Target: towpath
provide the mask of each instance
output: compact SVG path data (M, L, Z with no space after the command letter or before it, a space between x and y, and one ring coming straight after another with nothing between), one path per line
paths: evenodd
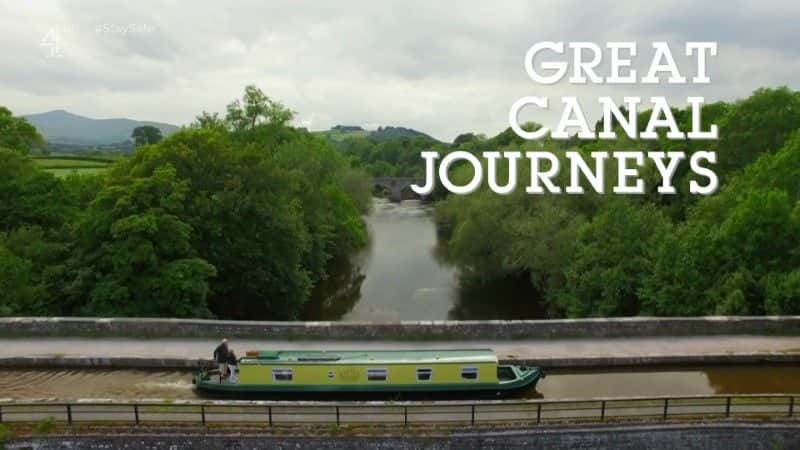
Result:
M583 339L522 340L504 341L479 340L475 341L435 341L413 342L387 341L330 341L231 340L230 345L242 357L247 350L266 349L274 350L289 349L339 350L352 349L364 349L493 348L501 359L535 360L539 358L564 358L643 357L693 355L800 353L800 336L756 336L748 335L722 336ZM64 337L60 338L0 338L0 358L25 357L98 357L181 358L193 359L209 358L218 341L207 339L163 339L91 338Z

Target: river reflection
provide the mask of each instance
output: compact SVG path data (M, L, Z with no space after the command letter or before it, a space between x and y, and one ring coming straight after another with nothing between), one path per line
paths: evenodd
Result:
M524 278L506 280L484 283L460 278L457 269L447 264L437 251L439 249L431 206L414 200L393 203L383 199L375 199L372 212L365 219L369 228L370 242L366 249L349 260L337 261L332 264L330 278L316 287L304 315L305 320L381 321L420 320L520 319L545 317L536 296Z
M548 376L536 386L537 394L527 393L528 397L542 397L550 399L575 398L688 395L796 393L800 392L800 365L774 365L764 364L756 366L713 366L701 369L680 367L656 369L645 369L639 368L617 369L552 370L548 372Z

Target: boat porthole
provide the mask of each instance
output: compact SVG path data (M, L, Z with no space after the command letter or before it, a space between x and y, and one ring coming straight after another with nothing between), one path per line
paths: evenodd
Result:
M333 379L335 378L335 372L331 370L332 371L328 371L327 374L328 379L332 380Z

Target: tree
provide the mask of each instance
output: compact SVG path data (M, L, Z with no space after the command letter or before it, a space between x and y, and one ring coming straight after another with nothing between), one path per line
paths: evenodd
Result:
M161 131L159 128L148 125L137 127L133 130L131 137L133 139L136 146L149 145L157 144L159 142L163 139Z
M515 144L517 145L525 143L525 139L517 135L515 131L509 127L491 139L492 145L502 147ZM526 122L520 125L521 128L526 131L531 132L536 131L543 126L534 122Z
M366 232L360 214L368 205L356 203L356 197L348 194L343 185L344 175L349 171L345 161L332 146L322 140L306 135L277 147L274 152L275 161L290 177L293 190L292 196L301 202L304 221L311 237L311 247L304 259L304 266L310 270L311 280L315 283L324 277L328 261L336 255L346 255L364 245L367 240ZM367 180L362 178L360 185L368 188Z
M177 180L175 168L164 164L147 177L120 180L102 190L91 205L88 213L78 226L75 256L71 263L75 278L69 289L69 296L73 302L86 301L80 313L101 316L211 317L208 306L209 280L216 273L213 266L197 256L191 245L192 227L181 219L188 188L186 181Z
M39 170L27 157L21 156L18 152L6 149L0 149L0 231L10 231L25 225L39 225L45 227L56 227L61 225L66 221L69 210L69 204L65 200L65 194L63 185L56 177L49 173Z
M220 130L225 129L226 125L224 120L220 118L218 113L210 113L204 110L200 115L196 116L195 122L192 123L192 127L197 128L218 129Z
M267 124L284 126L294 118L294 112L285 107L282 103L273 100L269 97L260 89L254 85L247 85L241 101L236 100L227 106L227 110L226 121L233 130L238 131L243 131L254 130L258 124Z
M428 137L416 137L412 138L404 136L397 138L392 138L384 140L376 140L371 137L350 137L336 143L339 151L351 159L351 165L364 168L371 176L424 176L424 166L419 156L421 151L430 150L436 150L447 151L447 145L434 140Z
M497 201L491 193L482 192L466 203L453 200L449 206L453 209L448 213L456 215L457 223L448 242L450 257L462 262L465 271L476 277L489 278L502 276L515 269L514 265L509 263L507 258L512 241L511 231L507 224L507 220L511 214L509 201ZM446 220L445 216L448 212L444 210L438 214L439 221Z
M8 149L0 149L0 247L3 247L0 265L0 314L45 315L71 314L69 307L62 309L60 291L64 284L63 265L69 254L70 226L80 208L75 198L68 194L62 181L49 173L41 170L27 157Z
M565 272L566 280L555 299L559 306L569 317L636 315L640 312L639 292L644 276L649 273L651 265L649 251L668 230L668 222L661 212L651 205L634 203L626 199L609 199L596 216L579 230L575 253Z
M24 118L14 117L9 109L0 106L0 148L5 148L10 149L20 154L28 154L33 146L43 144L44 140L33 125L29 124Z
M648 313L665 315L738 314L790 313L798 308L797 274L793 272L800 263L800 194L795 184L800 174L800 133L795 132L775 154L765 153L741 172L733 175L718 195L704 198L689 210L688 219L667 236L656 252L652 274L646 277L642 294Z
M216 277L210 281L209 306L218 317L230 318L297 319L311 289L311 275L303 263L305 254L310 250L311 237L303 222L303 205L293 194L292 182L287 173L277 166L272 156L258 147L235 144L226 131L209 129L186 129L178 132L158 145L139 149L130 160L125 161L112 176L121 180L131 176L148 178L161 167L168 164L176 168L176 176L187 188L179 218L192 229L191 244L197 255L216 267Z
M788 136L800 126L800 92L790 90L785 87L774 89L763 88L757 90L748 98L738 102L724 115L719 124L720 131L717 146L719 165L718 172L724 176L733 171L741 169L764 153L772 153L781 148Z
M12 253L0 239L0 316L4 316L24 314L40 314L35 305L43 300L44 296L44 289L36 283L31 262Z
M0 279L6 279L0 283L6 287L0 290L9 294L4 300L0 300L0 311L5 307L10 310L9 314L34 316L45 315L70 315L74 312L63 298L61 291L66 282L65 276L65 263L71 252L69 241L71 237L66 227L53 230L47 230L37 226L24 226L10 232L0 235L0 248L4 248L5 256L0 256L5 262L6 266L0 270Z
M765 280L765 313L772 315L796 315L800 314L800 270L794 270L787 273L769 275Z
M453 147L459 147L463 144L479 140L479 137L475 134L471 132L463 133L459 135L454 139L453 143Z

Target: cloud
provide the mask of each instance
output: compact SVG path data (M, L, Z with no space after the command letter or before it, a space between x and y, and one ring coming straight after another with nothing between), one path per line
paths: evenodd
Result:
M598 95L665 95L680 104L686 95L704 95L709 101L747 96L755 87L788 85L798 89L798 48L794 32L800 13L797 2L736 1L712 8L688 1L651 2L509 1L490 3L478 1L442 2L402 1L381 2L247 1L222 6L219 2L165 3L145 1L113 4L101 1L63 2L0 2L0 40L4 57L0 59L0 86L4 103L19 114L62 108L93 117L130 117L185 124L202 110L220 111L250 83L256 83L269 94L299 112L299 122L319 130L339 123L411 126L448 141L465 130L493 134L505 128L508 108L517 98L527 95L579 95L593 121L598 111L592 104ZM522 61L528 46L542 40L636 41L645 49L652 40L667 40L678 50L686 40L718 40L721 53L709 63L714 83L707 86L539 86L527 78ZM61 58L49 58L52 47L42 43L50 30L58 30ZM561 113L556 109L534 113L533 119L552 126Z

